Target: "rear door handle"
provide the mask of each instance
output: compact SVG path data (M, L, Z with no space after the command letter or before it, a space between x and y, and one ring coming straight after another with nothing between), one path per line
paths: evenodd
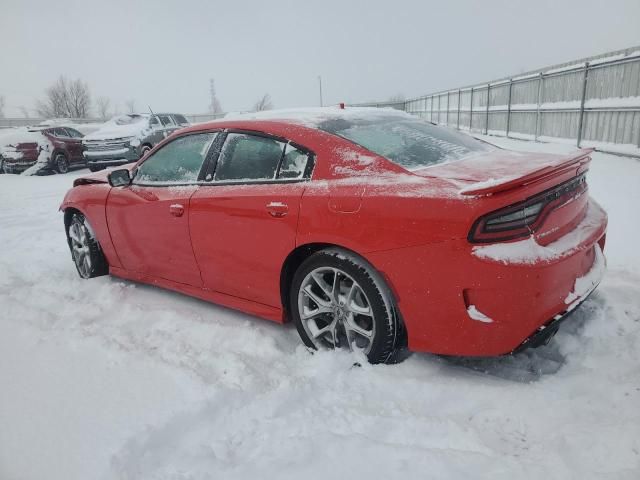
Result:
M288 205L284 203L280 202L271 202L265 206L269 214L274 217L283 217L287 215L288 211Z
M183 215L184 211L184 206L180 204L174 204L170 205L169 210L171 214L172 215L176 217L180 217Z

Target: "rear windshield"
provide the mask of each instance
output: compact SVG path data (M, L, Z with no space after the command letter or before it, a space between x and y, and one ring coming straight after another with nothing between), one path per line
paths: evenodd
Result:
M318 125L321 130L340 136L362 146L375 153L385 157L397 164L409 170L414 170L458 159L470 154L478 152L489 151L491 147L471 137L444 127L440 127L418 119L408 118L404 116L391 115L387 117L381 115L371 119L362 118L356 119L337 118L324 121Z

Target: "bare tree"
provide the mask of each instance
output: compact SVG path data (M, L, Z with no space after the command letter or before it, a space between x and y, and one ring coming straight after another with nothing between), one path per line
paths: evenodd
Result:
M209 109L210 113L214 114L214 115L223 113L223 111L219 100L217 97L215 87L214 79L212 77L210 80L210 102Z
M110 116L110 102L109 98L105 97L99 97L96 101L96 107L98 115L105 122Z
M0 96L0 118L4 118L5 117L4 113L5 103L5 97L1 95Z
M19 107L19 109L23 117L28 119L30 116L29 109L25 106L23 105Z
M125 102L125 107L127 111L127 113L131 114L136 113L136 103L135 99L130 99Z
M37 111L39 115L49 118L55 117L86 118L89 114L91 103L90 93L87 83L80 79L70 80L61 75L56 82L45 90L45 98L37 103Z
M270 95L266 93L255 103L253 107L253 111L263 111L273 109L273 103L272 103Z

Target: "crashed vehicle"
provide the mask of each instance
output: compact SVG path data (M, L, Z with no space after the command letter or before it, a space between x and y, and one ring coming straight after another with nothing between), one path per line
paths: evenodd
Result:
M305 345L313 349L347 348L361 351L373 363L394 361L400 349L456 356L497 356L545 344L597 286L604 273L607 214L590 196L586 180L591 150L580 150L567 155L513 152L497 148L468 136L400 112L365 108L273 111L233 120L219 120L182 130L164 141L136 164L75 179L61 206L71 255L82 279L106 274L163 287L279 322L293 321Z
M136 161L163 139L178 129L189 126L188 120L181 114L129 114L116 117L105 123L101 129L86 136L83 142L86 148L84 154L90 171L97 171L112 166L122 165Z
M82 133L72 128L59 126L60 127L33 127L17 129L0 137L0 163L3 173L24 173L28 174L47 173L67 173L71 167L85 167L85 161L83 155Z

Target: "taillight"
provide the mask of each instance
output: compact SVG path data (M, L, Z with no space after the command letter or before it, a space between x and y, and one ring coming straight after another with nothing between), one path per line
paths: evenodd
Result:
M529 236L539 228L548 214L553 210L582 194L586 189L586 178L583 174L573 179L534 196L526 200L492 212L477 219L468 235L468 240L473 243L482 243L504 241Z

